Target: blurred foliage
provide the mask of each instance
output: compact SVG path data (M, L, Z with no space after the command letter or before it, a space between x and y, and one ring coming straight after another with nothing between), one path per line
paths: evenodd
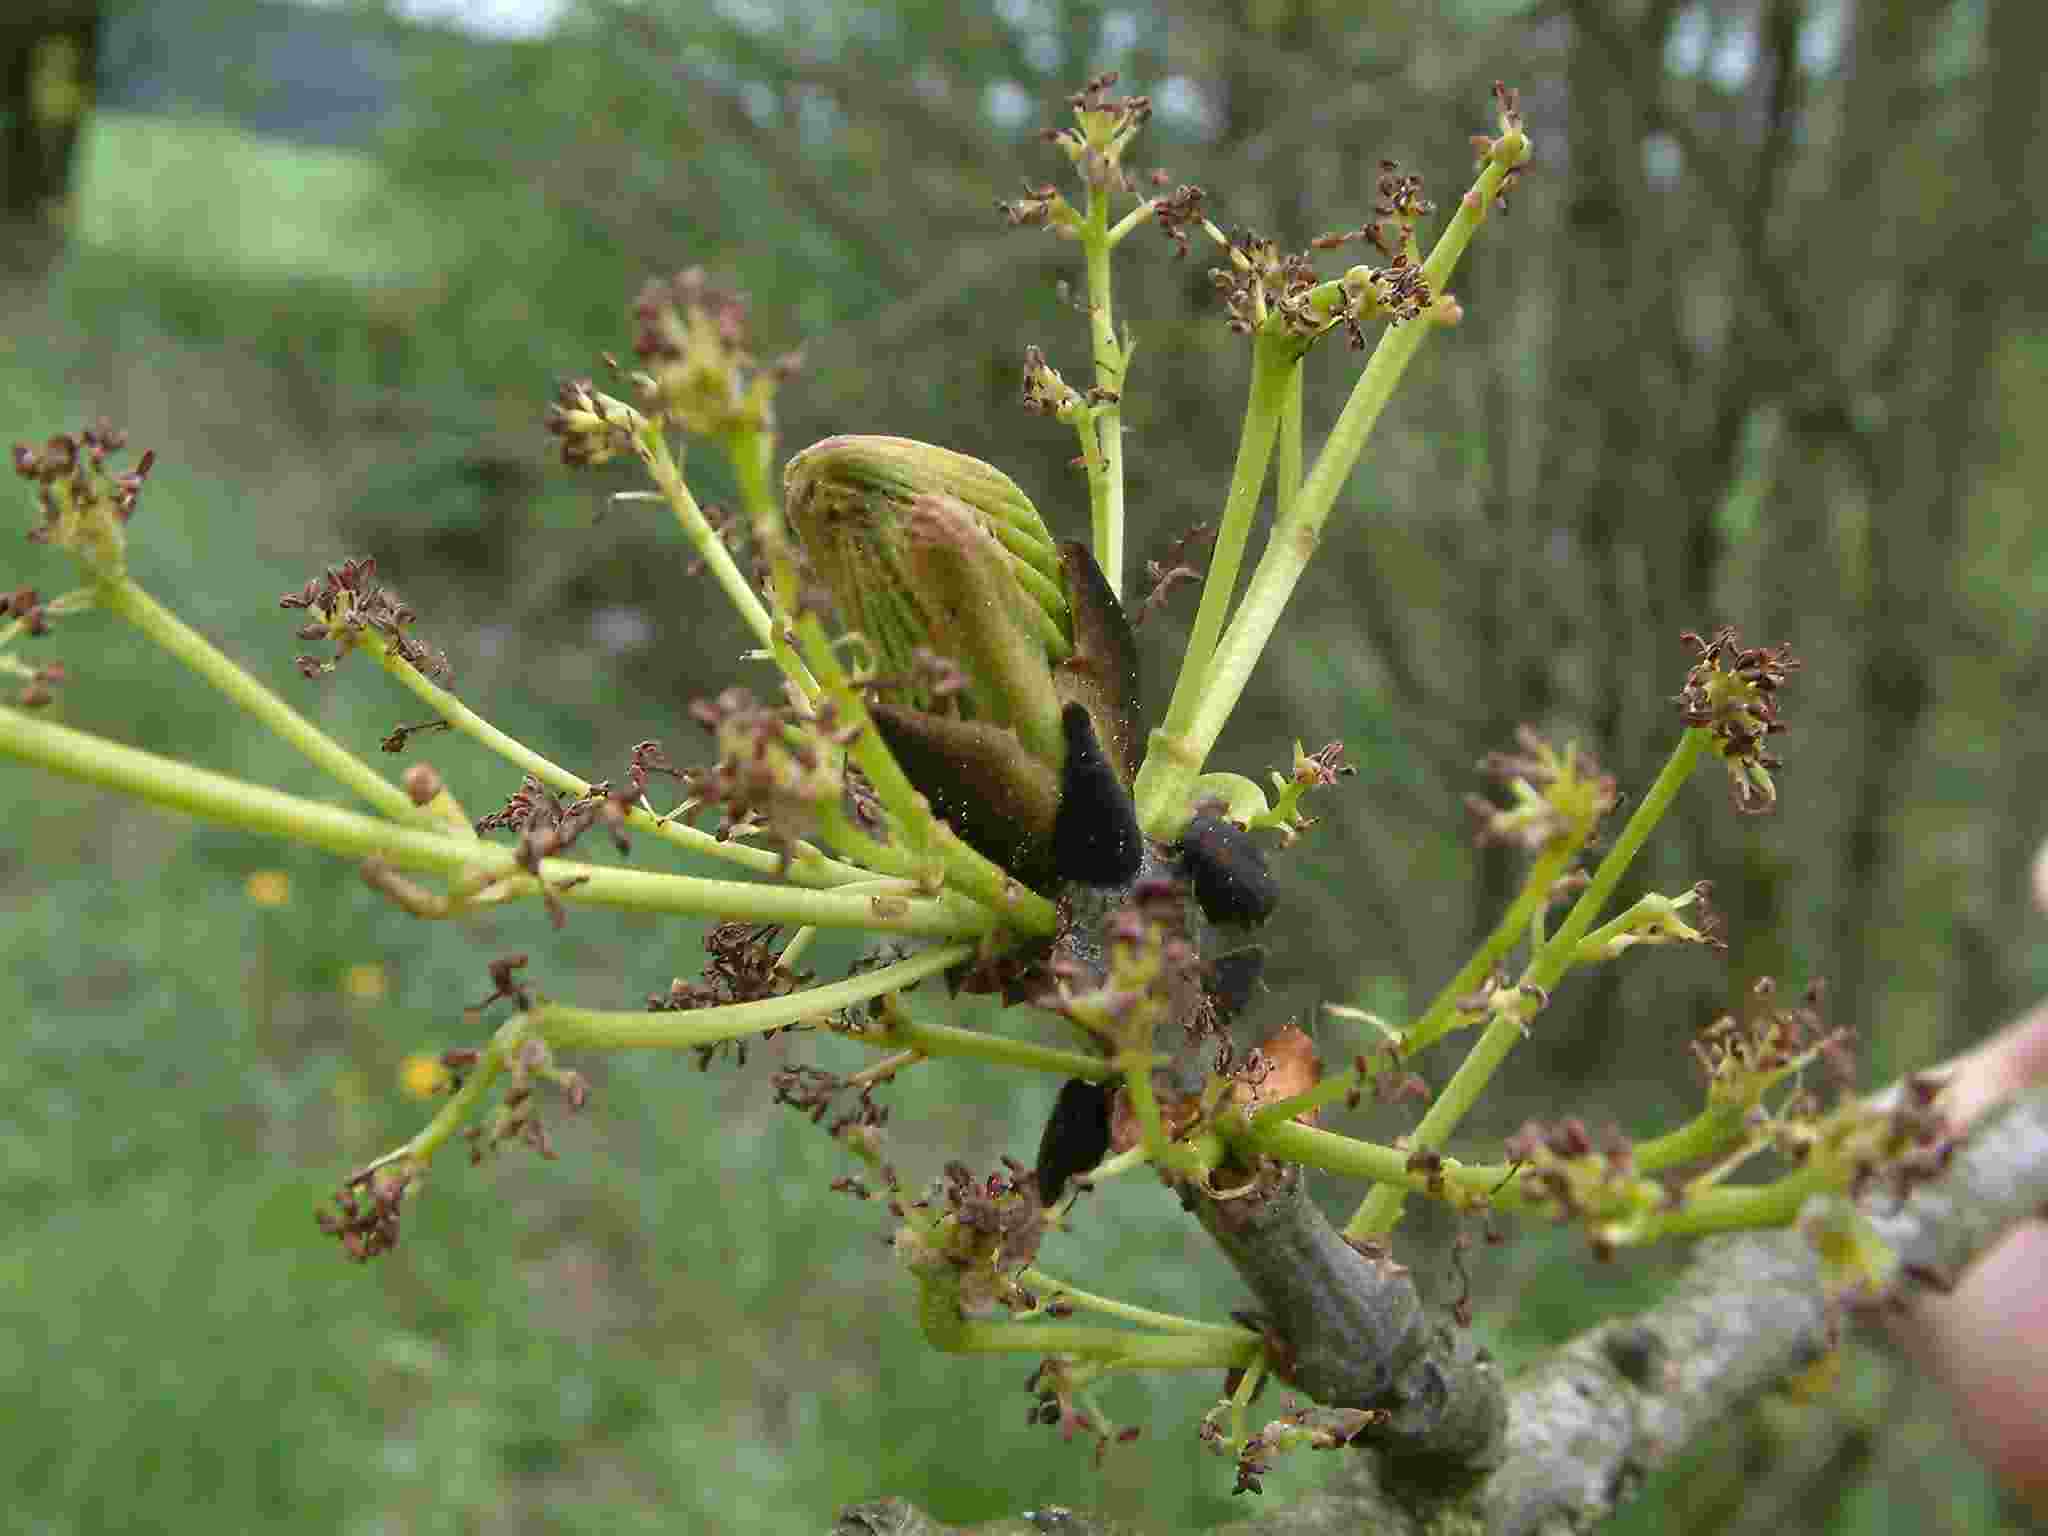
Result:
M651 513L549 467L537 417L554 373L595 371L642 276L698 263L746 283L767 350L805 343L811 371L784 393L786 449L834 431L910 432L1001 463L1069 533L1086 504L1065 431L1016 409L1024 342L1078 374L1084 327L1060 288L1069 252L988 212L1052 165L1031 135L1087 70L1114 65L1161 104L1146 153L1237 221L1293 241L1360 221L1382 153L1456 188L1495 75L1522 86L1542 164L1458 284L1467 312L1398 401L1216 765L1257 773L1340 736L1364 771L1282 869L1303 922L1277 937L1274 1014L1339 997L1384 1010L1433 989L1496 911L1511 871L1460 842L1471 761L1525 719L1588 740L1636 786L1668 745L1682 629L1730 619L1806 652L1780 816L1738 824L1710 786L1644 875L1666 889L1711 874L1738 944L1728 962L1656 955L1557 1004L1476 1136L1563 1108L1652 1130L1692 1102L1678 1043L1761 972L1830 975L1880 1074L1954 1049L2048 986L2048 945L2019 878L2044 829L2042 442L2027 429L2048 404L2037 181L2014 170L2044 126L2017 0L1357 7L1328 0L1190 4L584 5L546 39L494 41L354 16L385 109L347 133L291 68L289 9L178 0L116 52L80 144L63 262L5 297L0 399L18 436L108 413L162 455L134 529L137 575L346 741L371 743L410 711L368 668L305 684L274 596L345 555L375 552L480 710L594 778L651 735L689 753L683 701L734 680L742 636ZM869 1212L828 1193L836 1149L767 1099L769 1060L814 1049L788 1040L701 1077L680 1060L590 1062L599 1093L555 1163L443 1169L398 1252L365 1272L341 1267L309 1218L324 1189L414 1124L403 1061L460 1041L489 956L522 949L555 996L626 1007L698 965L694 933L583 914L556 936L536 909L438 931L386 910L349 870L14 773L0 776L8 972L26 1006L5 1073L1 1346L15 1520L31 1530L352 1530L819 1529L834 1502L895 1491L960 1520L1055 1502L1111 1507L1167 1531L1225 1518L1227 1480L1185 1434L1216 1383L1118 1388L1109 1409L1150 1432L1101 1466L1024 1423L1023 1369L925 1353ZM1654 1488L1636 1518L1700 1529L1993 1529L1997 1503L1918 1382L1864 1350L1824 1424L1762 1412ZM1138 561L1214 511L1227 475L1245 365L1207 300L1206 264L1143 238L1120 289L1141 349L1127 406ZM304 790L304 769L128 638L89 618L58 632L67 722ZM1478 1324L1512 1362L1647 1294L1673 1255L1590 1271L1577 1244L1537 1231L1472 1258ZM1048 1263L1131 1299L1221 1316L1238 1297L1193 1225L1137 1182L1103 1191ZM908 1177L1030 1150L1054 1088L929 1067L896 1092L897 1157ZM498 765L429 744L435 765L479 812L515 786ZM1309 430L1330 419L1355 363L1331 348L1309 378ZM1452 1295L1446 1219L1417 1213L1414 1258ZM1156 689L1180 648L1187 603L1143 632ZM24 547L7 574L52 590L65 574ZM287 870L290 902L253 907L244 879ZM1326 1474L1307 1462L1267 1479L1275 1501ZM344 990L363 964L385 968L381 999Z

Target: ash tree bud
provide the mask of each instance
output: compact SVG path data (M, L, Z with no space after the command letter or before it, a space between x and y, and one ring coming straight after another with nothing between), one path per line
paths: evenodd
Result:
M1049 1207L1058 1201L1069 1180L1094 1168L1108 1152L1111 1138L1111 1101L1115 1085L1076 1077L1063 1084L1042 1135L1036 1166L1036 1178L1041 1202Z
M1133 873L1142 843L1127 796L1144 730L1137 711L1135 644L1127 618L1084 545L1055 542L1027 496L1001 471L963 454L903 438L844 435L819 442L791 459L785 476L789 520L817 577L830 592L845 626L863 637L872 662L869 708L878 730L915 786L969 844L1034 887L1072 878L1061 850L1073 851L1090 883L1118 883ZM1062 806L1074 785L1081 787L1061 832Z
M1065 760L1061 777L1061 793L1053 831L1053 869L1060 879L1100 887L1122 887L1137 875L1143 859L1143 839L1132 800L1097 743L1088 710L1079 703L1068 703L1062 714L1065 739Z
M1278 901L1278 888L1262 852L1249 831L1222 817L1202 815L1190 819L1181 841L1182 863L1204 914L1214 923L1262 924L1270 917Z

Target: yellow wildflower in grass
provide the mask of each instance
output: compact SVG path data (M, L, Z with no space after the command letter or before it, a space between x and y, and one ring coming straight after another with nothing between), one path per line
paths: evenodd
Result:
M281 907L289 902L291 885L289 873L281 870L261 870L250 873L245 882L245 894L253 904L263 907Z
M435 1055L416 1053L405 1058L400 1067L399 1076L402 1089L409 1097L422 1100L434 1097L446 1088L451 1074Z
M388 991L388 978L385 966L377 962L364 962L347 967L341 977L341 990L350 1001L368 1004L383 1001Z
M1782 1383L1779 1390L1795 1403L1809 1403L1833 1393L1842 1381L1843 1348L1838 1344L1805 1367L1796 1371Z

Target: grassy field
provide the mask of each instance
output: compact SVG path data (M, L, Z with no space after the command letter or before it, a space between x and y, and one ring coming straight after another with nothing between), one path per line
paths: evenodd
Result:
M844 1161L822 1133L769 1101L768 1072L783 1058L845 1062L851 1048L787 1038L703 1074L671 1058L589 1061L594 1107L559 1129L561 1159L443 1160L396 1253L365 1269L344 1264L312 1216L341 1173L405 1137L427 1112L403 1088L406 1059L472 1039L462 1007L487 992L486 960L519 949L553 996L626 1008L702 962L693 929L579 913L559 935L534 908L443 928L392 912L343 864L175 820L12 768L0 775L0 898L18 1041L0 1057L0 1397L10 1529L45 1532L820 1531L837 1503L893 1491L957 1520L1061 1502L1113 1508L1160 1530L1191 1529L1243 1511L1191 1433L1216 1381L1116 1387L1108 1410L1149 1433L1102 1462L1025 1423L1027 1363L938 1358L916 1339L884 1244L887 1216L828 1191ZM345 337L349 298L372 308L381 286L453 281L442 214L396 198L367 159L258 143L214 123L102 119L90 139L73 264L44 291L10 298L0 394L14 436L38 436L106 409L162 455L133 528L136 575L335 734L364 750L415 709L367 666L307 684L275 596L352 549L343 536L367 517L346 442L308 430L281 369L298 320L276 297L298 291ZM103 618L86 616L49 641L73 670L55 718L303 793L327 793L309 769ZM536 651L475 600L441 633L472 703L583 767L647 734L648 689L608 678L595 642ZM1045 1266L1136 1301L1220 1318L1241 1296L1204 1239L1157 1190L1134 1180L1099 1195ZM945 1157L1029 1156L1054 1089L941 1065L910 1076L896 1097L896 1161L916 1180ZM1662 1260L1590 1274L1575 1244L1533 1234L1485 1279L1480 1325L1511 1361L1654 1286ZM499 766L439 745L428 753L477 812L514 786ZM1956 1463L1952 1529L1996 1523L1982 1477ZM58 591L70 583L43 551L18 548L7 577ZM1304 1459L1277 1468L1266 1497L1282 1501L1328 1471ZM552 490L541 528L587 515L588 497ZM540 405L549 358L502 385ZM676 644L725 646L666 612ZM444 515L491 528L468 503Z

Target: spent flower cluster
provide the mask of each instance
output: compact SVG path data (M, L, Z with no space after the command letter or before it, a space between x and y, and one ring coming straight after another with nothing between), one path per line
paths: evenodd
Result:
M432 678L446 680L453 672L445 656L406 632L417 617L415 611L387 589L375 584L376 562L372 557L344 561L277 600L279 608L305 610L309 619L295 634L300 640L331 640L337 645L334 657L326 659L308 656L296 658L301 674L310 679L329 674L370 635L379 636L405 664Z

